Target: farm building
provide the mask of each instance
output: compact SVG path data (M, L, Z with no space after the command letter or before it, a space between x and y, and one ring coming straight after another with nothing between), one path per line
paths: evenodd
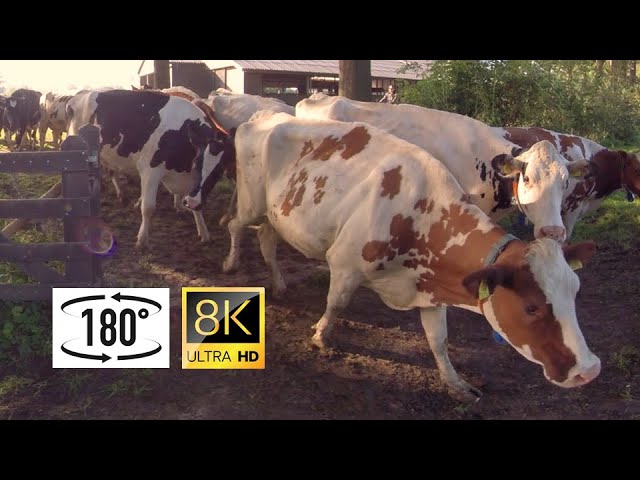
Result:
M171 86L184 86L204 97L217 88L225 88L237 93L245 93L280 98L291 105L295 105L299 100L319 91L335 96L338 92L339 72L339 60L170 60L170 76ZM397 73L408 61L402 60L371 60L371 66L373 99L381 98L390 83L398 83L402 81L415 82L421 78L421 74L412 71L403 73ZM153 85L154 65L153 60L143 60L138 72L140 85ZM427 60L417 60L421 64L428 65Z

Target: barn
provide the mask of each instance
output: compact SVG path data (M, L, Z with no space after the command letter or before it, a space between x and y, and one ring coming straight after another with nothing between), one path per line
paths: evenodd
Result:
M338 91L339 73L339 60L170 60L170 76L171 86L184 86L204 97L217 88L225 88L237 93L243 93L280 98L289 104L294 105L300 100L315 92L322 91L330 95L336 95ZM391 82L400 85L404 82L416 83L423 75L414 71L399 73L400 69L407 64L407 60L371 60L372 88L373 100L381 98ZM143 60L138 71L140 86L153 85L154 65L153 60ZM428 66L429 60L416 60L421 65Z

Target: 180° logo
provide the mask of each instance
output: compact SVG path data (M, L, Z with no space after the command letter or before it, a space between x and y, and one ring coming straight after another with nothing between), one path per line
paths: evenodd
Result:
M93 289L104 293L93 295L77 296L79 289L53 289L53 368L79 367L86 368L127 368L131 366L138 368L168 368L169 357L168 353L169 325L168 319L169 289Z

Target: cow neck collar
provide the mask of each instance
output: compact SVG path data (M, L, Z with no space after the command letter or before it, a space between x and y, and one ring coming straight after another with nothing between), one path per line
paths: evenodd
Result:
M507 233L500 238L491 248L485 257L483 266L487 267L493 264L506 247L508 243L514 240L518 240L518 238L511 234ZM483 304L489 299L490 295L488 286L485 280L481 280L478 291L478 305L483 315L484 315Z

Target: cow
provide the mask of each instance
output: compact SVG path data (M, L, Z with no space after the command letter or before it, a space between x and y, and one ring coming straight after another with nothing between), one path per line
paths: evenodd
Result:
M273 97L265 97L249 94L236 94L224 89L219 89L210 94L205 101L205 106L196 101L205 111L208 106L222 130L228 133L232 139L234 131L242 124L247 121L258 111L282 112L294 115L295 109L281 100ZM191 209L199 208L208 194L213 188L217 180L213 180L210 175L219 172L212 166L218 164L218 159L216 155L211 155L206 150L203 164L207 170L201 177L201 183L194 186L193 190L183 201L184 206ZM234 211L237 193L234 188L227 211L218 222L223 226L227 224ZM219 164L233 177L233 160ZM226 157L231 159L233 155Z
M388 307L398 310L419 309L422 323L442 380L450 394L460 401L476 401L481 393L461 378L452 365L447 354L446 306L456 306L483 314L489 323L520 355L542 366L544 376L555 385L568 388L583 385L598 377L601 360L589 350L579 326L574 301L581 282L569 263L586 265L595 253L595 244L590 241L564 246L551 238L539 238L528 244L510 235L471 202L451 172L430 153L383 130L364 123L296 118L284 113L258 112L253 119L239 126L235 135L238 195L237 214L228 224L232 245L224 264L224 272L237 268L241 233L247 225L260 224L258 235L261 252L271 272L274 294L282 295L287 288L275 257L279 237L309 258L328 262L330 281L325 312L315 326L312 342L319 348L327 348L337 312L346 307L359 285L374 290Z
M66 107L67 102L73 97L70 95L60 95L53 92L48 92L42 100L40 104L41 116L39 127L40 149L44 150L47 129L51 129L53 138L53 147L56 149L60 148L61 136L67 130Z
M155 210L157 191L161 182L169 191L180 198L185 195L196 181L194 164L201 162L205 147L215 148L214 139L207 144L195 144L193 138L214 138L214 127L208 121L203 112L192 103L184 99L152 91L114 90L80 92L68 101L66 110L69 123L69 135L75 135L78 128L87 123L96 124L100 130L100 162L107 170L129 176L139 175L141 183L141 203L142 221L137 238L136 248L148 247L150 218ZM209 241L210 236L201 211L193 211L199 236L202 241Z
M40 102L41 92L29 89L18 89L11 94L4 102L3 124L5 131L5 139L10 150L21 149L24 145L25 135L30 136L30 141L35 144L35 131L40 121L41 114L39 104ZM14 147L12 141L11 136L16 133L16 146Z
M394 105L355 101L339 96L328 96L324 94L315 94L296 105L296 116L303 118L323 118L344 121L361 121L383 129L428 151L441 161L449 169L473 202L497 222L518 207L534 225L534 234L536 238L547 236L562 242L566 240L566 231L561 219L561 203L570 178L584 177L591 173L588 160L569 162L560 155L549 141L537 142L526 150L500 136L484 123L466 116L407 104Z
M572 180L566 192L562 206L562 217L567 233L567 239L571 238L576 223L585 215L599 208L607 196L621 189L625 189L629 202L640 195L640 160L639 155L621 150L610 150L599 144L584 137L562 133L537 127L494 127L495 131L505 139L527 149L536 142L544 140L551 142L568 161L579 161L584 158L591 162L593 174L585 179Z

